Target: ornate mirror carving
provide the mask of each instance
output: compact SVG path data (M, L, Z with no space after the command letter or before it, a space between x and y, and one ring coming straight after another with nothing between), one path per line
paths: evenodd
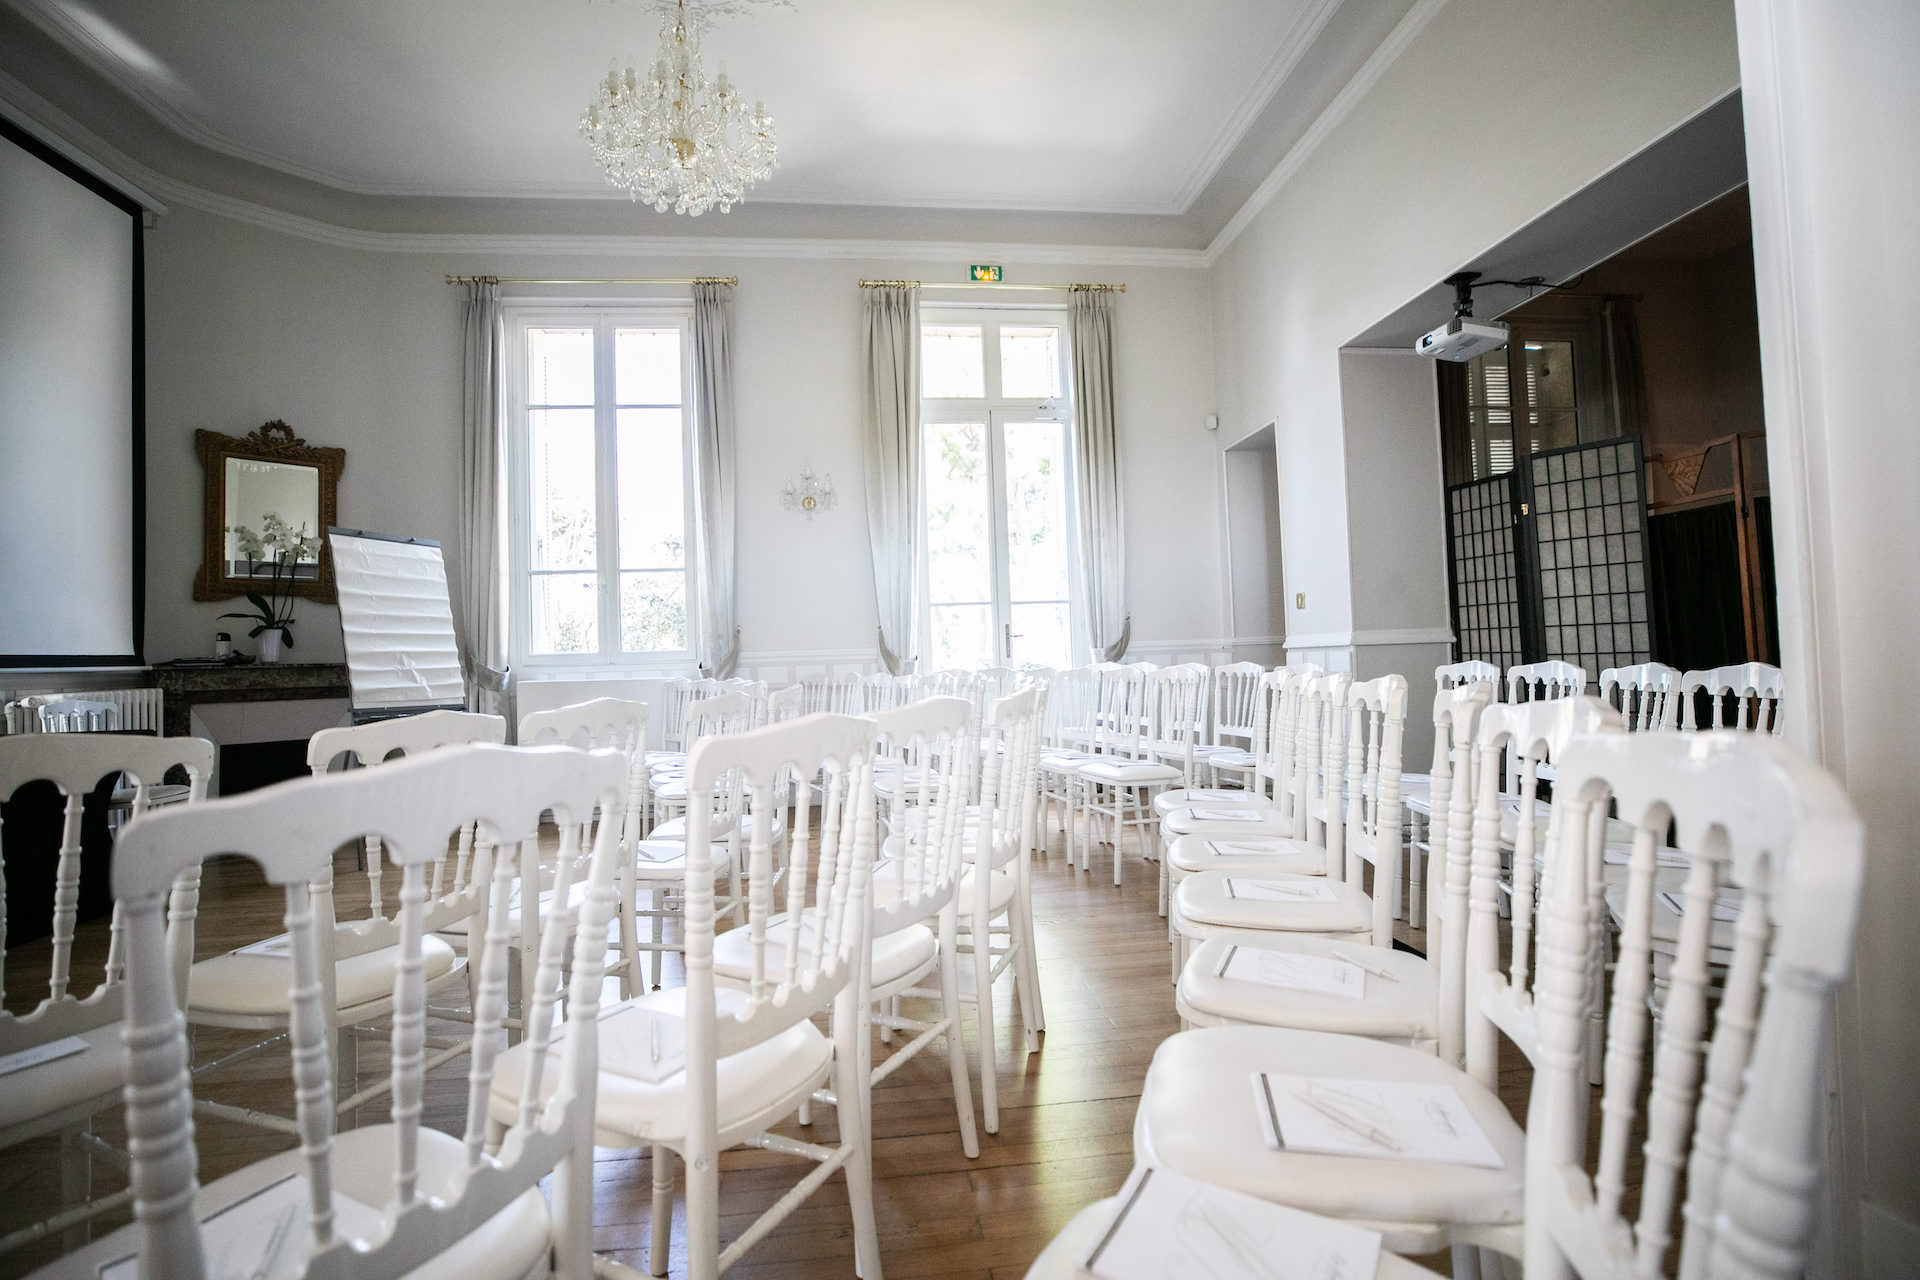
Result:
M273 420L241 438L206 430L195 431L195 448L203 466L205 494L203 559L194 583L195 600L217 600L269 589L278 570L281 591L328 604L336 601L333 567L325 536L327 528L337 523L337 486L345 464L345 449L310 446L283 421Z

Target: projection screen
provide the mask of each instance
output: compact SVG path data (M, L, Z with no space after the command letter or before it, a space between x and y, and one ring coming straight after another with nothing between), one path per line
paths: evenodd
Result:
M138 204L0 119L0 487L0 667L137 665L143 661L144 513L142 215Z

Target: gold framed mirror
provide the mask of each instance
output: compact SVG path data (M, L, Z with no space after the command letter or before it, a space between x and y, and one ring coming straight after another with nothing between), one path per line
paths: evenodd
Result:
M194 581L194 600L218 600L269 589L278 573L280 591L323 603L336 602L333 567L325 531L337 522L337 488L345 463L345 449L310 446L283 421L273 420L241 438L202 429L195 432L195 448L204 470L203 559Z

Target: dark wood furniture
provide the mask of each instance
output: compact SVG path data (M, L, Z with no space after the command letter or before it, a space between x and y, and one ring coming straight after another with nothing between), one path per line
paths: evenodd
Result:
M348 697L349 691L347 669L343 663L259 663L228 666L157 666L149 670L148 685L164 690L164 732L168 737L189 735L193 707L210 703L239 703Z

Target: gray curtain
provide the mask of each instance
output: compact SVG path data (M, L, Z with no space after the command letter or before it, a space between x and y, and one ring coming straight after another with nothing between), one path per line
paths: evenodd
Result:
M503 712L507 673L504 633L501 497L501 404L504 344L504 321L497 281L469 282L464 310L462 450L460 502L460 538L456 567L460 648L469 709L481 712Z
M735 595L735 414L730 346L731 285L700 283L694 285L693 350L695 393L694 443L695 507L693 568L698 606L692 638L696 661L707 676L724 679L732 675L740 654Z
M912 642L917 616L919 522L920 416L920 333L918 291L912 287L865 288L864 377L862 405L868 519L879 627L879 655L888 673L899 675L913 668Z
M1075 289L1070 298L1069 328L1072 351L1076 445L1076 486L1080 552L1087 630L1096 659L1118 662L1126 652L1130 638L1130 616L1126 611L1122 497L1119 479L1114 405L1111 294L1104 290Z
M1601 306L1603 360L1614 436L1644 435L1647 415L1645 382L1635 304L1631 299L1608 297Z

